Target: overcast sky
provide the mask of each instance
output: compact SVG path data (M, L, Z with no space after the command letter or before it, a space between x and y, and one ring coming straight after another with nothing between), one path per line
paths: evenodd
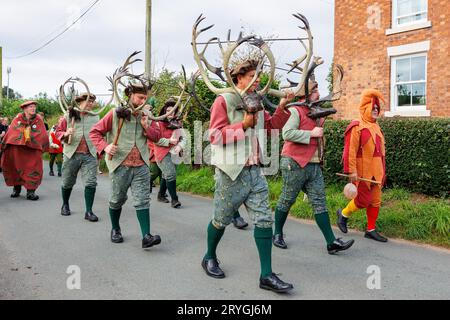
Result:
M92 4L94 0L0 0L0 44L3 48L3 85L6 85L6 68L11 67L10 87L27 97L31 97L40 92L46 92L51 96L55 96L57 88L70 76L77 76L87 81L93 93L108 93L108 83L106 79L124 60L130 53L136 50L145 51L145 0L120 1L116 0L101 0L83 17L81 21L48 46L34 54L23 58L13 59L7 58L25 54L39 47L66 27ZM232 38L236 38L241 29L263 36L272 35L281 38L305 36L304 32L297 28L298 23L291 13L300 12L309 19L314 37L314 54L325 58L325 64L317 69L316 76L321 86L321 92L326 93L327 84L325 80L333 54L333 35L334 9L333 0L246 0L213 1L209 0L153 0L152 47L153 63L157 71L164 66L170 70L180 70L183 63L189 73L196 69L190 44L192 25L201 12L208 18L203 25L216 24L202 39L206 40L216 35L225 40L228 28L232 30ZM274 42L271 46L277 60L277 65L281 67L303 54L300 44L296 42ZM214 45L210 56L211 62L217 62L214 52L218 48ZM138 63L133 72L143 72L144 67L143 63ZM295 80L295 76L290 76L291 80ZM140 56L144 60L144 52Z

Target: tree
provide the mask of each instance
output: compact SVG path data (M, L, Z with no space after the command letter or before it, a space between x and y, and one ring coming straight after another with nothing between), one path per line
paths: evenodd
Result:
M16 92L11 88L8 88L9 94L9 99L14 99L12 100L21 99L22 97L22 95L20 93ZM2 89L2 94L5 99L7 96L7 88L5 85Z

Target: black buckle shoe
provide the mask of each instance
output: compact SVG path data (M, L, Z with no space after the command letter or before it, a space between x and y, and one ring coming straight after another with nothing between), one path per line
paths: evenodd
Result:
M57 175L59 176L57 177L59 177L63 176L62 175L61 171L60 173L59 171Z
M98 217L91 211L89 211L85 213L85 219L90 221L92 222L96 222L98 221Z
M388 242L388 239L385 237L379 234L376 230L371 230L373 231L366 231L364 237L370 239L372 239L376 241L383 242Z
M171 207L174 208L179 208L181 207L181 203L177 200L172 200L171 203Z
M49 176L54 176L54 174L55 176L54 171L50 171L49 174Z
M248 225L248 224L243 218L239 216L239 217L231 219L234 226L238 229L243 229L247 227Z
M13 191L14 192L10 195L11 197L12 198L16 198L20 196L21 190L21 186L14 186Z
M225 278L225 274L221 268L219 267L219 263L217 259L203 259L201 263L202 266L208 276L215 278L222 279L220 278Z
M157 201L165 203L170 203L170 202L167 198L167 196L162 196L158 195L157 200Z
M35 194L35 191L33 190L28 190L27 193L27 197L26 195L27 200L35 201L39 199L39 196Z
M148 248L161 243L161 239L159 235L154 235L154 236L150 234L146 234L143 239L142 242L142 248Z
M66 216L70 216L71 214L71 212L68 204L63 204L62 208L61 209L61 215Z
M341 238L337 238L332 244L326 246L329 254L334 254L340 251L343 251L348 249L354 244L354 240L352 239L346 242L342 241L342 239Z
M275 234L273 237L273 245L279 248L283 249L287 249L287 244L285 242L282 234Z
M120 229L112 229L111 232L111 241L114 243L121 243L123 242L123 238Z
M293 285L289 283L287 283L278 278L278 276L274 273L271 274L271 275L265 278L260 278L260 282L259 287L263 289L270 290L279 293L284 293L289 291L293 289Z
M344 217L341 209L338 209L337 214L337 225L341 232L346 233L348 232L347 225L348 218Z

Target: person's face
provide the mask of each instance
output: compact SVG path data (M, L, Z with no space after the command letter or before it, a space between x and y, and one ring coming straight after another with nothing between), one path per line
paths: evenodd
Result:
M145 94L139 93L135 93L131 95L130 100L131 98L131 103L136 107L140 106L146 102L147 100L147 95Z
M171 120L175 118L175 113L172 114L167 117L169 121L170 120ZM166 113L168 113L172 111L173 109L173 107L169 107L166 109Z
M89 100L82 101L80 105L80 109L85 110L91 111L94 105L94 100L89 99Z
M27 117L36 115L36 105L34 104L32 104L24 108L24 111L27 116Z
M375 119L375 120L379 118L379 112L377 108L373 108L371 114L372 118Z
M310 101L313 102L319 100L320 96L320 94L318 88L319 87L315 87L311 92L309 98Z
M252 70L250 71L249 71L243 75L238 75L237 80L238 78L238 82L237 87L240 89L244 89L249 85L256 73L256 70ZM258 86L260 82L260 77L258 77L252 86L252 87L249 88L248 92L252 92L255 91Z

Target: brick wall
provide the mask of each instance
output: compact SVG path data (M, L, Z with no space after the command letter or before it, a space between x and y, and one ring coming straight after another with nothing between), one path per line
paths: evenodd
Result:
M335 106L338 111L337 118L344 119L356 118L359 114L357 108L361 92L366 88L375 88L383 92L386 102L385 111L390 110L390 58L387 54L387 47L402 45L429 40L431 48L428 52L427 75L427 110L431 111L431 117L450 117L450 55L449 51L450 35L450 0L428 0L428 19L432 24L431 28L427 28L389 35L384 34L391 26L391 0L335 0L335 37L334 62L343 65L345 73L343 88L344 93L340 101L336 102ZM367 22L369 18L368 8L376 4L381 10L381 28L368 28Z

